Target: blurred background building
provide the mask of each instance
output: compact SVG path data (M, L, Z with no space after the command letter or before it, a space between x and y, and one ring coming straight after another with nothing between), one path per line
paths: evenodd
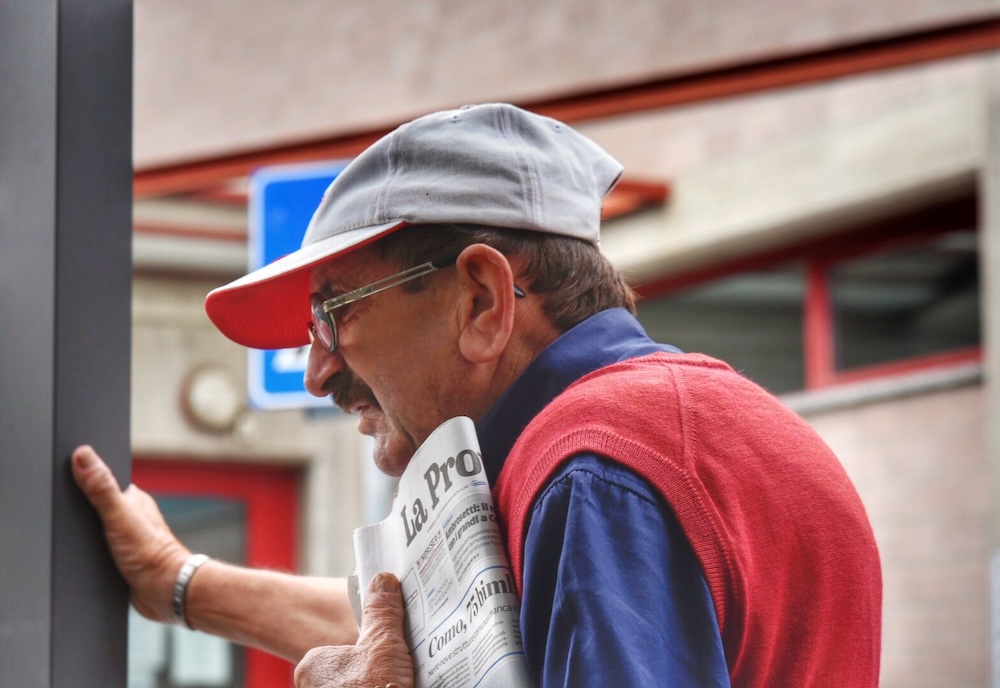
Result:
M600 143L625 165L625 178L606 204L602 247L643 295L639 316L654 338L722 358L776 393L813 425L839 455L867 506L882 554L885 586L882 686L988 686L991 674L990 560L998 541L998 463L997 346L998 215L1000 2L996 0L580 0L293 2L254 0L135 0L133 443L136 482L157 494L173 525L191 546L230 560L321 575L345 575L352 567L351 531L385 514L392 486L371 467L369 445L333 407L263 411L247 401L248 352L218 335L201 308L207 291L247 271L250 177L269 166L347 160L388 129L425 112L477 102L508 101L564 120ZM132 628L131 686L272 686L289 684L286 664L181 631L136 622Z

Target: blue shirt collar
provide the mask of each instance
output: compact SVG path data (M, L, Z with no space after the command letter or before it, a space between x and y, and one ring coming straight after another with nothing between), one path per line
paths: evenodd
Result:
M534 416L569 385L591 372L616 362L658 351L680 352L675 347L654 343L647 335L639 322L626 309L616 308L598 313L564 333L537 356L476 425L488 478L494 483L516 439Z

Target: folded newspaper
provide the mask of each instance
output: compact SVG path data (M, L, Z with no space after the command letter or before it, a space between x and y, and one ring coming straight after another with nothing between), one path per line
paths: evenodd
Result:
M440 425L418 449L400 479L390 515L381 522L357 529L354 536L358 583L355 591L363 596L372 577L383 570L395 574L401 582L406 612L405 631L415 670L417 688L515 688L532 685L526 670L519 623L520 605L482 461L474 426L470 418L456 417Z

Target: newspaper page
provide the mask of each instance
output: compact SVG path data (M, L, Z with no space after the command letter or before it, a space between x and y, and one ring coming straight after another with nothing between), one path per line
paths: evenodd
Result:
M482 461L474 426L470 418L456 417L440 425L419 448L400 479L390 515L381 522L357 529L354 538L359 592L363 596L373 575L386 570L400 579L406 612L405 631L414 664L417 688L514 688L531 686L526 668L519 624L520 605Z

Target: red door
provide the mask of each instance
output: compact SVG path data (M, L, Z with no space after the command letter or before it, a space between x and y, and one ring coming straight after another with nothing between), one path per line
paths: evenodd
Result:
M277 467L183 461L146 460L138 459L133 462L133 481L160 501L169 522L171 512L178 513L186 498L193 504L209 504L213 502L236 507L237 518L244 542L241 548L245 561L228 561L235 564L292 572L297 570L297 531L299 473L296 469ZM248 688L272 688L292 685L293 664L258 650L247 649L241 653L243 665L234 680ZM187 508L188 521L197 520L197 509ZM185 535L178 533L183 542Z

